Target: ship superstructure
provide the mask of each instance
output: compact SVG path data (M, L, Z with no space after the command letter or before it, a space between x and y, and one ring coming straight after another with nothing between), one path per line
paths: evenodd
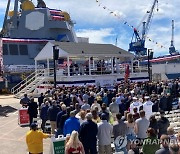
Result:
M3 52L3 64L6 65L34 65L34 59L48 41L53 40L64 42L77 42L77 38L74 29L74 24L70 17L68 13L60 10L50 9L46 7L45 3L42 5L38 3L37 8L30 0L20 0L22 1L14 0L14 10L12 11L9 10L10 0L9 0L7 6L4 22L1 34L2 38L3 48L2 46Z

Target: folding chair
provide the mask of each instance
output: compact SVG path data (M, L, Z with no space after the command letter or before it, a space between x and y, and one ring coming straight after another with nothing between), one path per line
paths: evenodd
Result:
M51 133L51 129L50 120L47 120L45 125L45 129L44 132L47 133Z

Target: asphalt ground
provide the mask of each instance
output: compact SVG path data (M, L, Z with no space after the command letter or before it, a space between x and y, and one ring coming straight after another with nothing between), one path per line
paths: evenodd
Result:
M29 127L28 126L24 127L22 127L18 125L18 109L22 108L21 107L20 103L19 105L19 100L15 98L14 99L12 95L7 96L1 95L0 98L0 142L0 154L26 154L28 153L26 144L25 139L26 133L29 129ZM51 153L50 150L50 140L49 138L44 140L44 154L48 154Z

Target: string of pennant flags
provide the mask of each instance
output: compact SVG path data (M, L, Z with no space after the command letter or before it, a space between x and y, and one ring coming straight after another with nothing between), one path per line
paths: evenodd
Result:
M133 29L135 28L136 27L130 24L129 23L129 22L124 19L123 19L122 15L117 12L119 11L114 11L110 9L106 6L99 1L101 0L96 0L96 3L98 3L98 6L102 8L107 11L108 11L108 13L112 15L117 18L117 19L122 21L124 25L126 25L132 29ZM167 48L165 46L152 39L152 38L146 35L146 37L148 41L153 43L157 45L158 47L163 48Z

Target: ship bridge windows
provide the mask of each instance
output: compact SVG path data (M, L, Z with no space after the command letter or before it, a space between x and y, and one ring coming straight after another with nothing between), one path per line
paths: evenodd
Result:
M18 55L18 46L15 44L9 44L10 55Z
M21 55L28 55L28 49L27 45L19 45L20 56Z
M8 45L7 44L3 44L3 55L8 55Z

